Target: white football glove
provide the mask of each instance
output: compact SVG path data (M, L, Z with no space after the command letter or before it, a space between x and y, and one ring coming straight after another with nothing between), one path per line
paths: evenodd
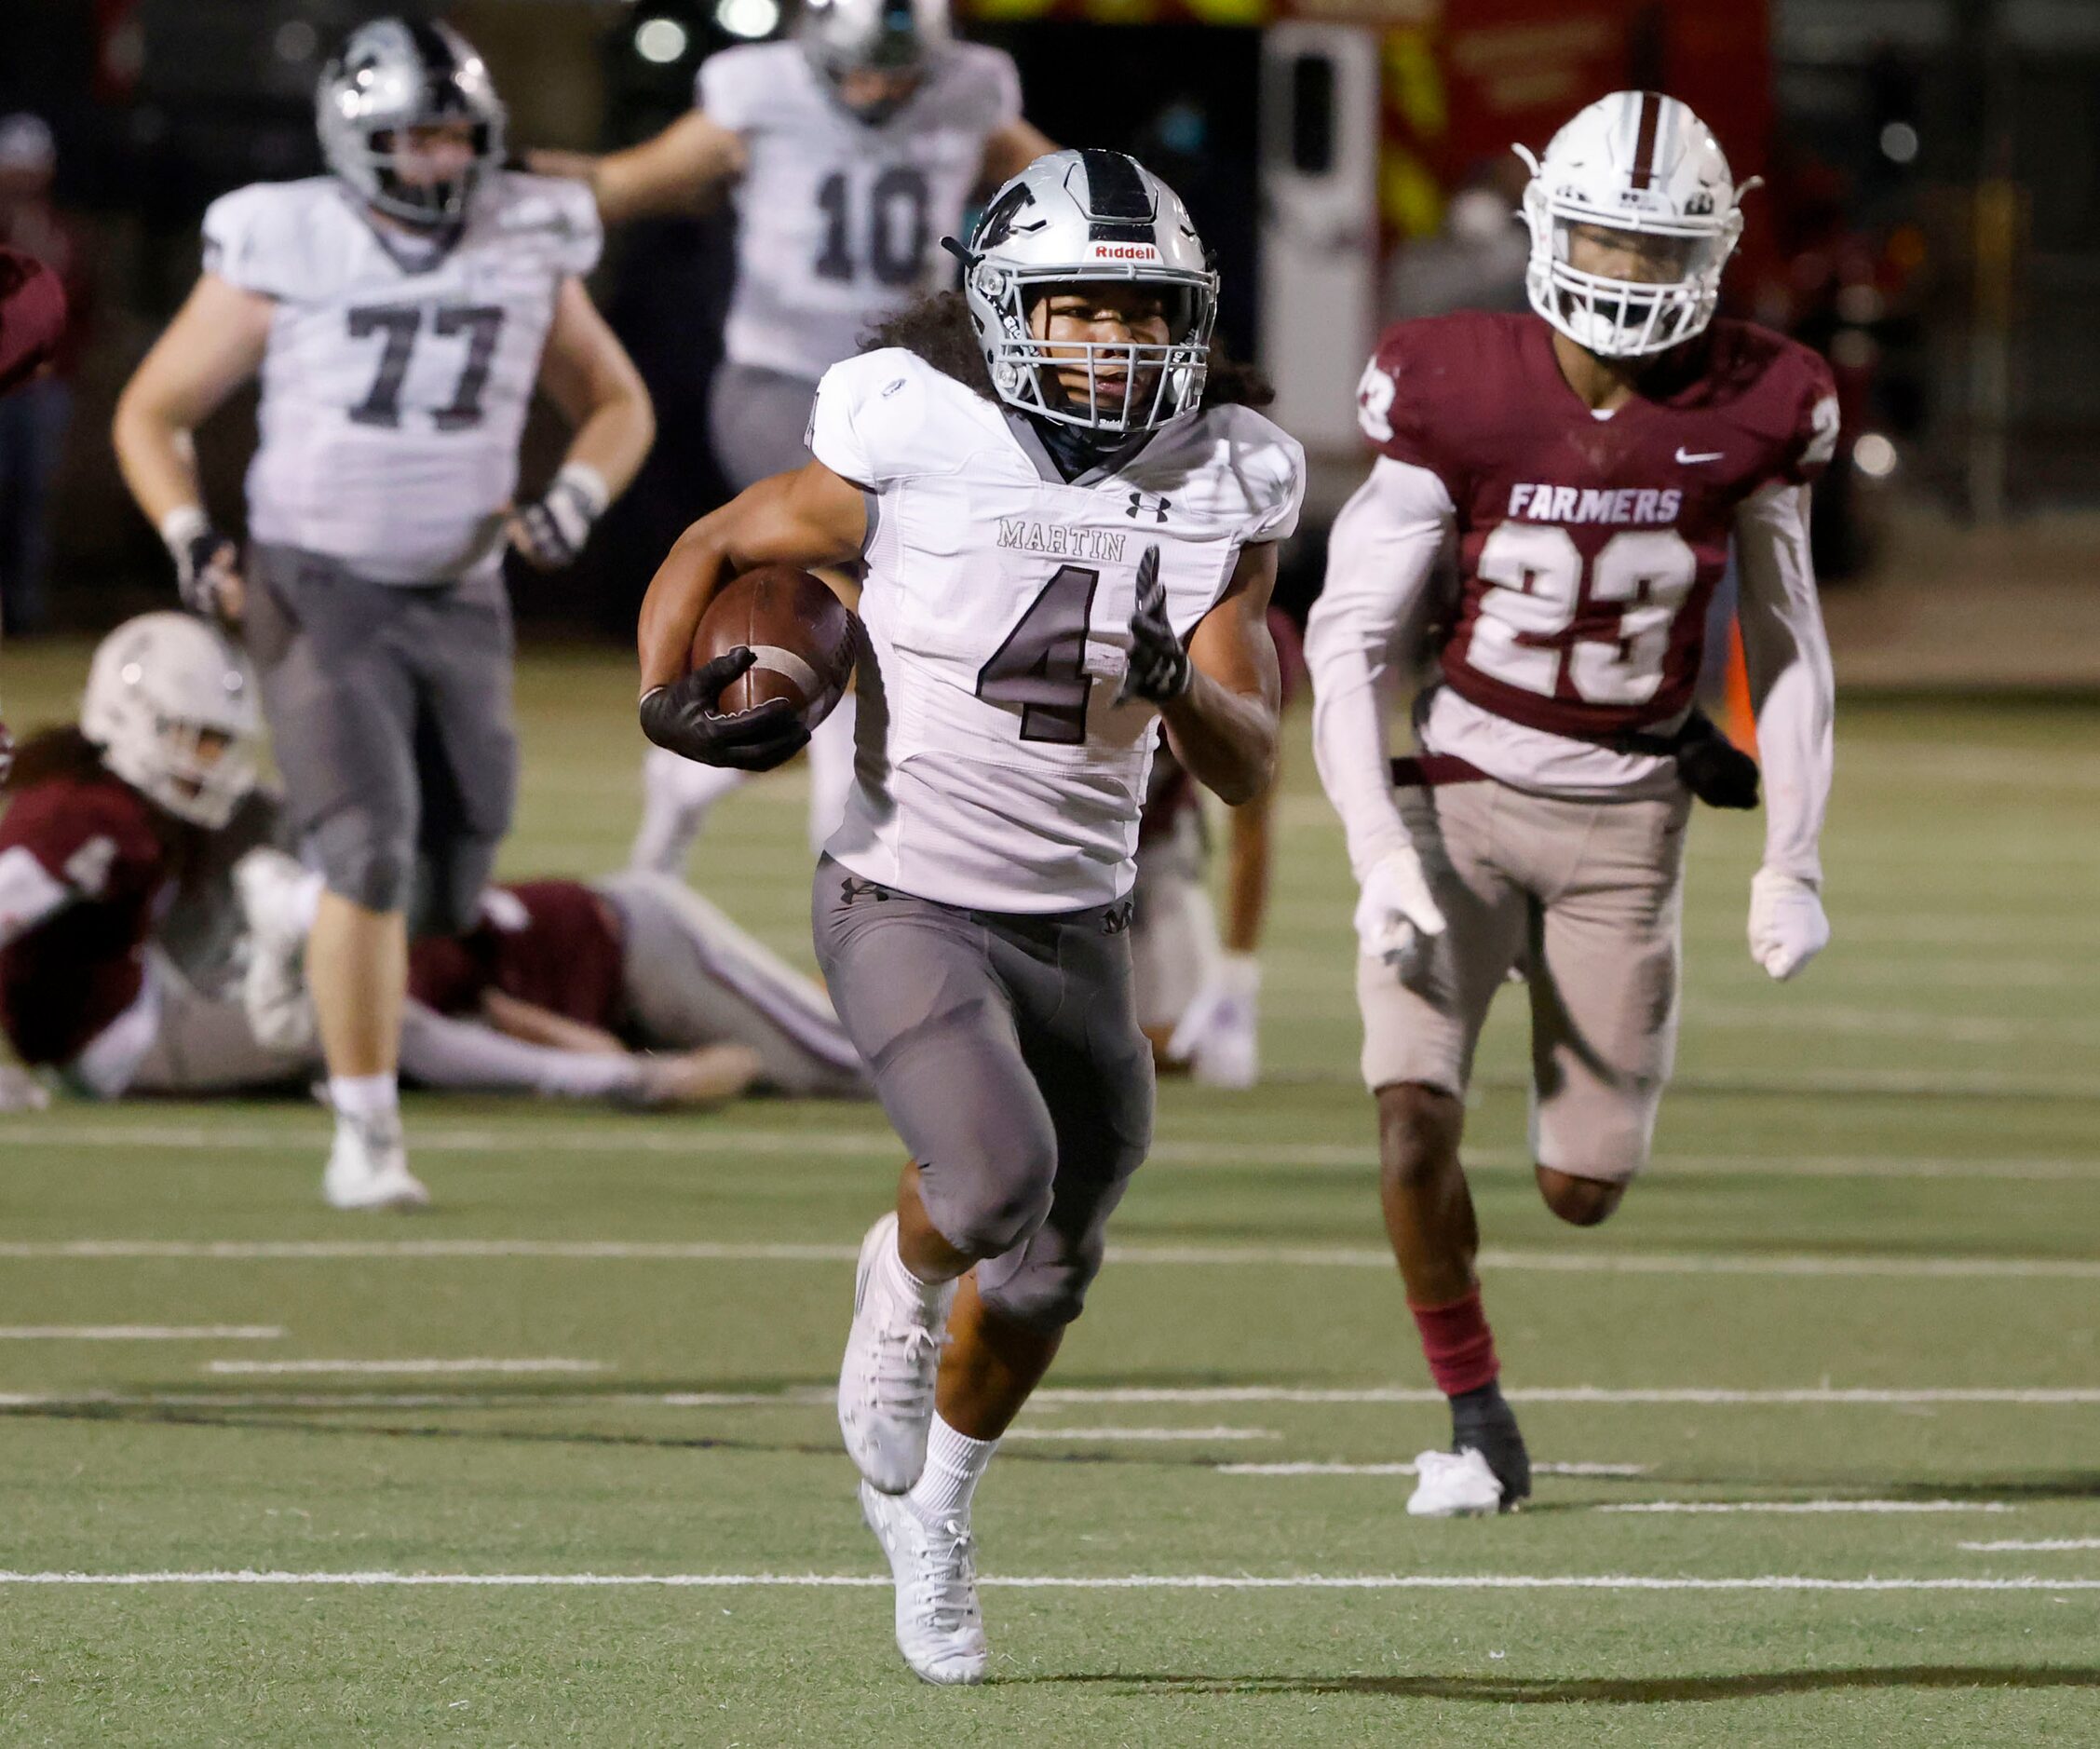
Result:
M607 508L611 495L601 474L586 464L571 462L560 468L543 497L518 509L510 521L510 542L532 567L545 571L560 570L572 565L582 553L595 522Z
M232 874L246 926L242 999L252 1034L266 1048L295 1053L318 1046L318 1023L305 980L304 955L320 880L283 852L263 847L246 853L236 864Z
M1244 1090L1256 1084L1259 1076L1258 1013L1261 965L1253 954L1226 953L1188 1004L1169 1040L1167 1051L1171 1060L1188 1063L1192 1078L1200 1084Z
M1753 878L1747 937L1752 958L1775 980L1783 981L1795 977L1828 943L1832 934L1815 885L1769 868L1760 868Z
M1411 847L1399 847L1386 852L1365 874L1353 919L1363 956L1399 967L1414 954L1422 939L1443 934L1446 921L1434 900L1417 855Z

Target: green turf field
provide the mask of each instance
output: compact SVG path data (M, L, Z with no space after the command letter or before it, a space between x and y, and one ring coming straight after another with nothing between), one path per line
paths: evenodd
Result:
M1685 1040L1651 1177L1600 1230L1558 1230L1528 1186L1516 990L1486 1042L1472 1153L1490 1311L1535 1456L1548 1465L1532 1509L1504 1520L1418 1525L1401 1464L1446 1436L1381 1239L1348 979L1348 872L1295 724L1266 1000L1271 1087L1242 1096L1165 1089L1158 1152L1118 1216L1120 1256L978 1498L994 1682L977 1692L927 1690L902 1666L829 1405L859 1234L888 1199L899 1153L872 1107L761 1105L690 1121L493 1102L415 1103L411 1138L441 1207L420 1220L329 1215L317 1199L326 1119L301 1105L54 1110L0 1121L0 1742L920 1743L2089 1744L2100 1730L2100 799L2088 714L2060 708L1850 703L1826 860L1836 943L1797 985L1769 986L1741 946L1756 823L1705 815L1693 838ZM635 813L630 669L610 653L526 663L527 781L510 873L597 872L617 864ZM806 959L802 788L791 772L725 803L695 868L699 884L778 946ZM9 650L6 698L17 729L64 706L82 652ZM82 1326L209 1328L210 1335L81 1339Z

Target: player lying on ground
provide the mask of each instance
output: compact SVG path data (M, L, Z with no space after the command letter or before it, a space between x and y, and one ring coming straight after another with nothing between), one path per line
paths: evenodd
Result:
M276 799L254 786L256 714L247 664L202 620L163 613L129 622L105 640L93 663L80 723L32 737L0 819L0 1027L17 1057L88 1097L210 1095L305 1087L322 1066L299 963L321 880L268 846L281 823ZM565 881L495 892L472 935L416 943L402 1036L403 1074L424 1088L609 1098L641 1105L718 1104L758 1080L789 1093L865 1091L855 1058L820 993L697 897L666 883L627 879L598 892ZM0 1106L42 1104L42 1084L9 1075ZM495 918L523 915L517 930L497 931Z
M1155 753L1140 827L1131 936L1135 994L1140 1019L1162 1073L1186 1073L1200 1083L1244 1090L1259 1080L1259 947L1268 899L1275 781L1226 814L1226 913L1222 929L1207 886L1211 830L1198 788L1169 748ZM1295 625L1282 610L1271 607L1267 619L1280 658L1280 702L1286 709L1303 679L1302 651Z
M707 763L765 766L792 754L807 734L784 699L725 717L711 707L748 654L686 671L697 624L724 578L758 564L867 562L857 780L814 882L816 951L839 1013L910 1156L896 1204L865 1239L839 1393L840 1427L862 1477L861 1507L894 1568L900 1649L928 1681L981 1681L988 1656L976 1591L969 1500L1001 1435L1044 1374L1102 1261L1105 1222L1150 1144L1151 1055L1135 1018L1128 934L1138 818L1158 718L1194 777L1235 803L1261 791L1276 760L1278 678L1265 617L1280 541L1294 526L1304 474L1299 446L1247 405L1248 380L1208 360L1218 279L1178 197L1118 153L1065 151L1043 157L996 195L964 249L966 292L925 304L822 380L808 466L760 483L687 531L650 586L640 627L644 726L657 743Z
M205 273L123 395L113 432L127 483L169 544L188 605L243 621L302 847L327 878L307 956L337 1125L322 1188L336 1208L415 1207L428 1200L407 1162L395 1091L412 898L418 929L447 933L468 927L512 812L517 758L510 714L511 631L501 567L507 544L544 568L570 564L605 505L633 477L654 437L647 392L582 286L602 240L591 200L575 183L502 171L505 113L479 56L448 26L385 20L359 28L323 75L317 96L327 177L246 188L216 201L205 217ZM251 545L244 565L201 508L192 434L243 382L260 376L259 446L247 478ZM519 441L535 387L576 427L564 461L539 501L515 508Z
M1832 676L1809 556L1809 482L1832 454L1837 411L1828 369L1810 352L1759 327L1714 318L1721 271L1741 228L1738 187L1709 132L1680 102L1626 91L1584 109L1555 136L1526 191L1532 315L1456 315L1391 329L1362 381L1361 418L1381 455L1333 529L1327 585L1307 626L1318 762L1362 889L1356 915L1365 1079L1377 1102L1385 1219L1434 1379L1452 1400L1455 1458L1427 1453L1412 1512L1510 1508L1529 1493L1529 1458L1506 1401L1474 1268L1478 1229L1458 1152L1472 1055L1489 1004L1515 962L1526 969L1532 1017L1532 1143L1540 1193L1558 1217L1585 1227L1608 1217L1646 1160L1676 1038L1683 847L1693 791L1723 805L1754 806L1756 772L1690 710L1708 602L1735 543L1741 590L1741 620L1767 778L1768 827L1748 921L1752 957L1775 979L1792 978L1827 943L1818 846L1832 767ZM1434 653L1439 671L1415 706L1420 752L1388 770L1386 703ZM1456 601L1436 599L1438 556L1456 543Z
M423 1087L620 1099L645 1104L709 1104L755 1087L791 1096L865 1097L872 1090L822 991L696 893L665 877L627 874L594 883L547 879L493 887L484 893L474 926L459 937L424 937L411 946L403 1073ZM303 945L318 895L318 878L282 856L264 851L244 860L237 873L255 940L247 980L249 1010L261 1036L291 1041L312 1035L311 1006L302 978Z
M802 8L793 40L736 47L710 56L698 74L695 108L648 142L599 158L535 153L534 168L587 176L606 224L696 207L729 189L737 210L737 277L708 411L711 447L734 490L806 463L809 414L822 373L857 350L863 333L944 283L951 266L936 240L959 229L971 198L1002 183L1051 145L1022 117L1018 73L1005 51L952 40L945 0L832 0ZM643 761L644 815L630 861L635 869L680 876L711 806L748 777L653 751ZM810 844L820 850L841 817L851 775L856 701L849 696L819 729L808 751ZM853 589L833 578L850 605Z

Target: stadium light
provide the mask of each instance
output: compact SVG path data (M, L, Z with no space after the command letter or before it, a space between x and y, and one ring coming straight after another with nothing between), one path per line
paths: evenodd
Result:
M740 38L756 39L767 36L777 28L780 19L780 7L777 0L719 0L715 14L716 22L725 33Z
M645 20L636 29L633 40L635 51L644 60L657 65L669 65L684 58L690 46L690 36L685 27L676 20L659 16Z

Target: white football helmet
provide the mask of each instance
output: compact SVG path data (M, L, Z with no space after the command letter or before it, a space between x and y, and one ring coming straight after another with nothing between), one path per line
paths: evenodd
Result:
M859 72L916 74L951 35L947 0L805 0L795 34L805 54L820 77L834 89L848 74ZM902 99L850 106L862 120L878 125L901 106Z
M995 388L1003 400L1029 414L1064 425L1131 434L1151 429L1199 405L1205 383L1220 278L1179 197L1132 157L1113 151L1065 149L1040 156L1001 188L987 205L966 248L950 237L942 242L965 263L963 291ZM1055 286L1121 279L1158 289L1167 305L1168 343L1084 343L1090 373L1108 362L1123 366L1122 394L1107 404L1091 384L1085 405L1066 400L1055 382L1054 366L1075 362L1077 346L1036 339L1028 327L1031 304Z
M1623 358L1657 354L1695 336L1708 325L1717 305L1722 271L1741 233L1741 199L1758 181L1735 185L1725 156L1703 123L1682 102L1654 91L1620 91L1588 105L1560 129L1540 158L1520 144L1513 147L1534 172L1522 201L1532 241L1525 285L1533 308L1556 330L1600 357ZM1636 278L1578 268L1573 258L1578 240L1646 270Z
M463 36L446 23L383 18L358 27L324 69L317 88L317 123L327 167L373 208L407 224L424 225L444 224L464 216L480 178L504 162L507 113L483 61ZM465 176L428 186L412 186L397 175L398 133L407 128L466 120L473 128L474 161Z
M166 610L131 618L104 638L94 653L79 717L82 733L100 747L105 767L173 815L212 831L224 826L257 780L262 728L253 677L246 658L213 628L191 615Z

